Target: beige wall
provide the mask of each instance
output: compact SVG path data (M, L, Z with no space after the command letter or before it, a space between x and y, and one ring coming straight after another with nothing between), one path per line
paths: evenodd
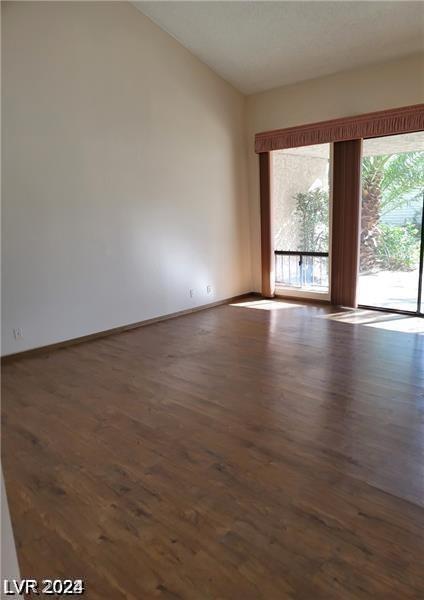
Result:
M2 353L7 354L166 314L243 293L251 289L249 214L247 198L244 97L127 2L2 2L3 198L3 306ZM22 328L23 339L14 340L13 328Z
M8 354L204 304L260 287L260 231L257 157L253 151L254 134L259 131L410 104L423 102L423 60L419 56L317 79L245 98L127 2L2 2L2 151L3 183L2 354ZM13 329L22 328L23 339L14 340Z
M4 579L13 580L13 579L20 580L20 574L13 531L2 470L0 468L1 488L0 504L1 516L1 525L0 529L1 535L0 569L1 589L1 600L6 600L11 596L5 594L3 588L3 583Z
M255 291L260 289L260 225L259 202L258 160L253 150L255 133L266 130L281 128L335 118L419 103L424 101L424 55L415 55L399 60L341 73L312 80L294 85L286 86L264 93L252 95L247 98L247 127L249 182L249 196L251 220L251 239L253 282Z

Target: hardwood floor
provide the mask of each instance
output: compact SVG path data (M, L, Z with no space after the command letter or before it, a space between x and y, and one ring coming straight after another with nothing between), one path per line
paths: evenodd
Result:
M325 306L303 306L291 302L257 303L252 304L272 311L245 306L223 306L38 356L26 358L3 366L3 466L22 575L28 577L85 578L87 599L281 600L424 599L424 392L424 336L377 329L326 317L336 310Z

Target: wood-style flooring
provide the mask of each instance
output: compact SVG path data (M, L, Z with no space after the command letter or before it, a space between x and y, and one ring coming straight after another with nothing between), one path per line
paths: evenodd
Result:
M3 365L2 388L3 467L22 576L29 578L84 578L88 600L154 599L215 600L343 600L366 599L397 600L424 599L424 336L381 329L339 319L334 308L285 302L256 301L223 306ZM394 315L378 316L387 323Z

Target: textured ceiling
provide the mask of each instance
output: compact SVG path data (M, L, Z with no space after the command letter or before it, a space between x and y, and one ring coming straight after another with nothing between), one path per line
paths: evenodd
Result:
M424 3L404 1L300 1L296 2L276 1L166 1L132 2L136 7L155 22L227 81L247 95L276 87L410 54L424 49Z

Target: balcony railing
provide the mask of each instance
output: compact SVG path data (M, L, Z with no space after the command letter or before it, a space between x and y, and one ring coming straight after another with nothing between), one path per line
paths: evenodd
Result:
M277 285L300 288L306 290L323 292L328 291L328 252L309 252L287 251L275 250L275 280Z

